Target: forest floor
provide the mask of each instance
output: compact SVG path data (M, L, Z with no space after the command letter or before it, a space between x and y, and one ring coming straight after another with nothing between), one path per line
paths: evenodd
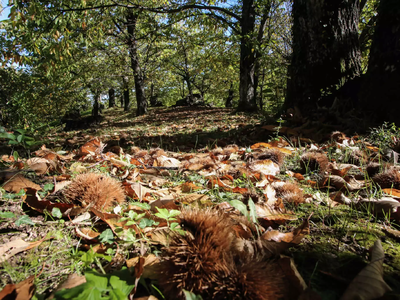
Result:
M2 180L0 218L0 300L9 295L19 295L20 299L101 299L127 299L163 299L165 295L158 282L163 261L169 258L162 253L170 247L165 237L185 234L182 224L188 207L208 213L217 209L232 222L236 239L260 242L277 255L268 255L268 261L282 263L283 255L294 264L280 273L286 283L285 290L292 290L303 299L358 299L353 295L362 295L366 299L400 299L400 174L397 154L400 148L400 129L386 124L363 136L350 136L316 128L286 127L280 122L268 125L262 115L237 113L226 108L178 107L151 109L148 115L137 117L118 108L104 110L103 121L85 130L64 132L61 127L50 129L46 138L35 137L41 144L28 153L22 137L17 147L18 157L3 140L0 176ZM185 294L186 299L201 299L192 294ZM266 278L277 275L259 273ZM284 292L286 299L296 299ZM89 178L78 175L89 173Z

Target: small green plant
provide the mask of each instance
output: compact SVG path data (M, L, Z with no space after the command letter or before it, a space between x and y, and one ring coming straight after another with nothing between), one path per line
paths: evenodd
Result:
M65 289L56 293L54 299L60 300L67 299L74 299L78 300L83 299L94 300L98 299L121 300L126 300L135 286L134 284L134 279L131 275L128 269L124 267L120 270L106 275L97 272L93 270L87 270L85 273L86 282L80 285L70 289Z
M400 127L398 127L393 123L389 124L388 122L384 122L382 126L381 127L373 128L370 129L370 133L368 139L370 141L381 149L389 148L400 141L399 136L400 138Z
M162 219L164 219L166 220L169 227L172 231L176 231L182 233L183 235L184 231L176 227L179 225L177 222L175 222L170 223L170 221L176 221L176 219L175 217L179 215L181 212L178 210L173 210L175 209L170 210L163 208L156 207L156 209L159 211L154 215Z
M19 146L23 147L26 151L28 151L27 149L37 143L34 138L26 135L27 131L28 130L22 129L16 129L13 134L5 131L4 127L3 127L1 128L0 129L0 138L2 138L8 140L8 144L11 146ZM16 160L18 159L19 155L17 151L13 151L13 155Z

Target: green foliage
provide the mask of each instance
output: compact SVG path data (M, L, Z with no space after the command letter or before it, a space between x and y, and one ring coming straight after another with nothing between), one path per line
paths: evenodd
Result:
M15 216L15 214L11 212L3 211L1 212L0 213L0 221L4 221L4 219L8 219L16 217Z
M60 218L62 217L62 214L59 208L55 207L53 207L51 214L53 217Z
M123 268L119 271L116 271L110 274L100 274L93 270L89 270L85 271L86 283L70 289L65 289L56 293L54 299L61 300L65 299L86 300L97 300L101 299L108 300L126 300L135 285L133 284L134 280L127 268Z
M111 229L106 229L100 234L99 239L101 243L105 243L112 244L114 241L114 237L113 233Z
M370 133L368 137L368 140L379 147L379 148L383 150L384 149L393 147L396 143L400 143L400 128L398 127L393 123L389 124L390 123L386 122L380 127L370 129Z
M185 290L183 290L185 297L186 300L203 300L203 298L199 295L197 295L192 292Z
M36 225L35 224L29 217L30 216L24 215L23 215L17 219L15 223L16 226L20 226L24 224L32 225Z

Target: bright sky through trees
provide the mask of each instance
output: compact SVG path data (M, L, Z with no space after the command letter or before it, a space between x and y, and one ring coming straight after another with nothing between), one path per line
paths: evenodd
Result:
M10 8L7 7L8 1L9 0L1 0L0 13L0 21L5 20L3 19L7 19L10 12Z

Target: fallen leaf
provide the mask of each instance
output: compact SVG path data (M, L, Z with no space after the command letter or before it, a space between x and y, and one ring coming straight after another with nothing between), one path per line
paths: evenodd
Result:
M67 279L64 281L59 285L57 287L51 294L47 299L53 299L55 293L64 289L70 289L80 285L86 283L86 279L85 276L76 274L77 273L73 273L69 275L68 275Z
M32 298L35 292L36 288L34 284L34 282L35 276L33 275L23 281L17 284L10 284L6 285L0 293L0 299L3 300L28 300Z
M387 292L392 290L386 283L383 279L383 270L384 252L380 240L377 240L372 248L371 255L371 263L364 268L354 279L349 286L341 298L341 300L352 300L357 299L370 300L380 298Z
M279 165L268 159L266 160L261 160L253 162L248 165L249 169L250 169L255 172L259 172L265 175L273 175L275 176L279 174L280 170L280 169Z
M31 188L26 188L26 194L23 198L24 202L30 207L42 213L45 211L51 212L53 208L59 208L63 216L76 216L87 209L80 207L73 204L65 203L54 203L50 201L46 200L41 200L36 190Z
M33 248L36 247L41 244L44 240L44 239L34 242L26 242L21 239L18 239L4 244L0 246L0 262L3 262L7 260L15 255L19 253Z
M30 180L26 178L22 175L21 174L17 174L4 184L3 188L7 191L10 192L17 193L21 191L21 189L25 189L30 188L36 190L36 191L41 190L41 187Z

